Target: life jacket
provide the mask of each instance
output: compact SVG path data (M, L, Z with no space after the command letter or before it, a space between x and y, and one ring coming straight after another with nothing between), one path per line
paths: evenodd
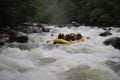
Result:
M64 39L64 34L59 34L58 37L58 39Z
M64 39L68 41L70 41L70 35L68 34L67 33Z
M81 34L77 34L76 37L77 41L78 40L82 38L82 35Z

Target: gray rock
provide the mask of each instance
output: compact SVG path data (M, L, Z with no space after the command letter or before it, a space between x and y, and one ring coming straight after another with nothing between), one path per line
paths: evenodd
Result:
M119 49L120 49L120 37L112 37L108 39L103 42L105 45L112 45L114 48Z
M113 28L108 28L110 29L105 29L104 28L105 32L99 34L99 36L105 37L113 34L109 31Z
M10 36L7 42L11 43L12 42L25 43L27 42L29 38L28 37L25 33L21 32L12 32L14 33L11 32Z

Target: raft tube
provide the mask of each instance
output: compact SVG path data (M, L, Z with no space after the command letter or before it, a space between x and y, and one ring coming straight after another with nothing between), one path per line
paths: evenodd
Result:
M84 42L84 39L77 40L73 41L69 41L62 39L55 39L54 42L54 44L72 44L80 42Z

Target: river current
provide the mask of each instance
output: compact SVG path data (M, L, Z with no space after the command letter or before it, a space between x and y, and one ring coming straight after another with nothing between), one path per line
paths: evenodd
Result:
M16 43L6 44L6 45L0 48L0 80L120 80L120 50L116 49L111 46L105 46L103 43L104 40L111 37L116 36L120 37L120 29L118 28L112 28L111 32L114 34L112 36L102 37L98 35L101 33L105 31L101 28L94 27L94 28L83 26L77 27L79 28L71 27L66 27L60 28L53 26L47 26L51 28L50 32L29 34L29 40L26 44ZM53 40L57 38L57 34L61 32L65 33L64 34L72 32L75 33L79 32L85 37L89 36L90 37L89 41L87 38L84 42L80 42L75 44L53 44ZM46 43L47 40L50 40L50 43ZM51 36L52 33L55 36Z

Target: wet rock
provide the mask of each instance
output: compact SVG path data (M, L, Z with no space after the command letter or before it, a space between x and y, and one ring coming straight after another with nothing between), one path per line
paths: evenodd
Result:
M26 36L14 37L13 36L9 38L8 42L15 42L22 43L26 43L28 41L28 37Z
M30 23L26 22L21 25L23 26L32 26L33 24L34 23Z
M114 48L119 49L120 49L120 37L112 37L108 39L103 42L105 45L112 45Z
M99 34L99 36L105 37L113 34L110 32L111 28L107 29L103 29L106 31L104 32Z
M58 27L62 28L63 27L65 26L63 25L58 25Z
M26 28L25 31L27 33L33 33L33 30L31 26L30 26Z
M49 32L51 30L48 28L44 28L43 26L42 31L43 32Z
M4 33L0 34L0 47L4 45L9 38L9 35L8 35Z
M41 23L39 23L35 26L39 27L43 27L45 26Z
M108 31L104 32L98 35L104 37L110 35L112 35L112 33Z
M72 21L72 25L75 27L79 27L80 25L80 24L74 21Z
M5 43L4 42L0 42L0 47L4 45Z
M25 33L21 32L11 32L10 36L7 42L11 43L12 42L25 43L28 41L28 37Z

